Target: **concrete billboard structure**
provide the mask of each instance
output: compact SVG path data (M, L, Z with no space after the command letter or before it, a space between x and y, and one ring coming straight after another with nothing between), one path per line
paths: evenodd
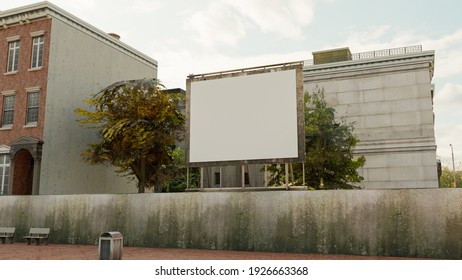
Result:
M436 145L434 130L433 97L434 86L432 82L435 55L433 51L422 51L422 46L411 46L353 54L346 48L313 52L313 60L305 61L303 71L304 91L310 91L317 87L323 88L327 104L335 109L339 118L344 118L349 123L353 123L355 128L354 133L360 141L356 147L354 153L366 157L366 165L358 170L365 180L358 185L364 189L438 188ZM264 186L265 176L262 170L262 165L248 165L246 171L228 166L218 167L207 167L204 185L213 188L218 186L229 187L235 185L244 171L248 176L247 181L249 186Z
M187 162L192 166L230 165L235 164L289 162L304 160L304 135L302 66L301 62L283 64L189 76L187 80Z

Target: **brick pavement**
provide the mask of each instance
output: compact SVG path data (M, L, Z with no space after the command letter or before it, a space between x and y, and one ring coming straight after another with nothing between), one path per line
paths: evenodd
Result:
M401 260L410 258L371 256L333 255L323 254L274 253L266 252L256 252L236 251L214 250L182 249L150 248L138 247L123 247L123 259L126 260ZM12 244L0 244L0 260L98 260L98 246L90 245L64 245L60 244L38 245L28 245L24 243L16 243Z

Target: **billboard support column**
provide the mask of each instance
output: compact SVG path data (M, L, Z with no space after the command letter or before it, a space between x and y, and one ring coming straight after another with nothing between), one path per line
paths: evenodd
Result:
M245 165L242 165L241 168L241 176L242 190L244 190L245 186Z
M264 185L266 189L268 186L268 175L267 170L267 166L265 163L264 170Z
M200 187L202 191L204 187L204 169L202 166L200 169L200 179L201 183L200 181Z
M223 180L222 176L223 172L222 173L222 168L221 165L219 170L220 174L220 190L222 188L222 184Z
M249 187L252 187L251 180L251 176L249 164L246 164L247 172L248 183Z

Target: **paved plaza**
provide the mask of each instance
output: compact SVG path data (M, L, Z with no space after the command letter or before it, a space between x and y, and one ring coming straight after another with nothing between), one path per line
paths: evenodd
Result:
M373 256L361 256L341 255L319 254L282 253L260 252L237 251L215 250L181 249L153 248L134 247L123 247L123 259L126 260L403 260L408 258ZM98 251L98 246L92 245L64 245L60 244L38 245L28 245L24 243L15 243L13 244L0 244L0 260L96 260L99 258Z

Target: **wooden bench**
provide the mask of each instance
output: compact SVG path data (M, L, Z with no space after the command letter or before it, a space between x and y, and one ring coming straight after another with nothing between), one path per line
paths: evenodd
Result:
M0 235L1 243L4 245L9 238L10 240L11 245L13 242L15 230L15 227L0 227Z
M34 240L37 246L38 245L39 245L41 240L43 240L45 245L49 244L48 243L48 237L50 232L50 228L30 228L29 234L23 237L27 242L28 245L30 245L32 240Z

